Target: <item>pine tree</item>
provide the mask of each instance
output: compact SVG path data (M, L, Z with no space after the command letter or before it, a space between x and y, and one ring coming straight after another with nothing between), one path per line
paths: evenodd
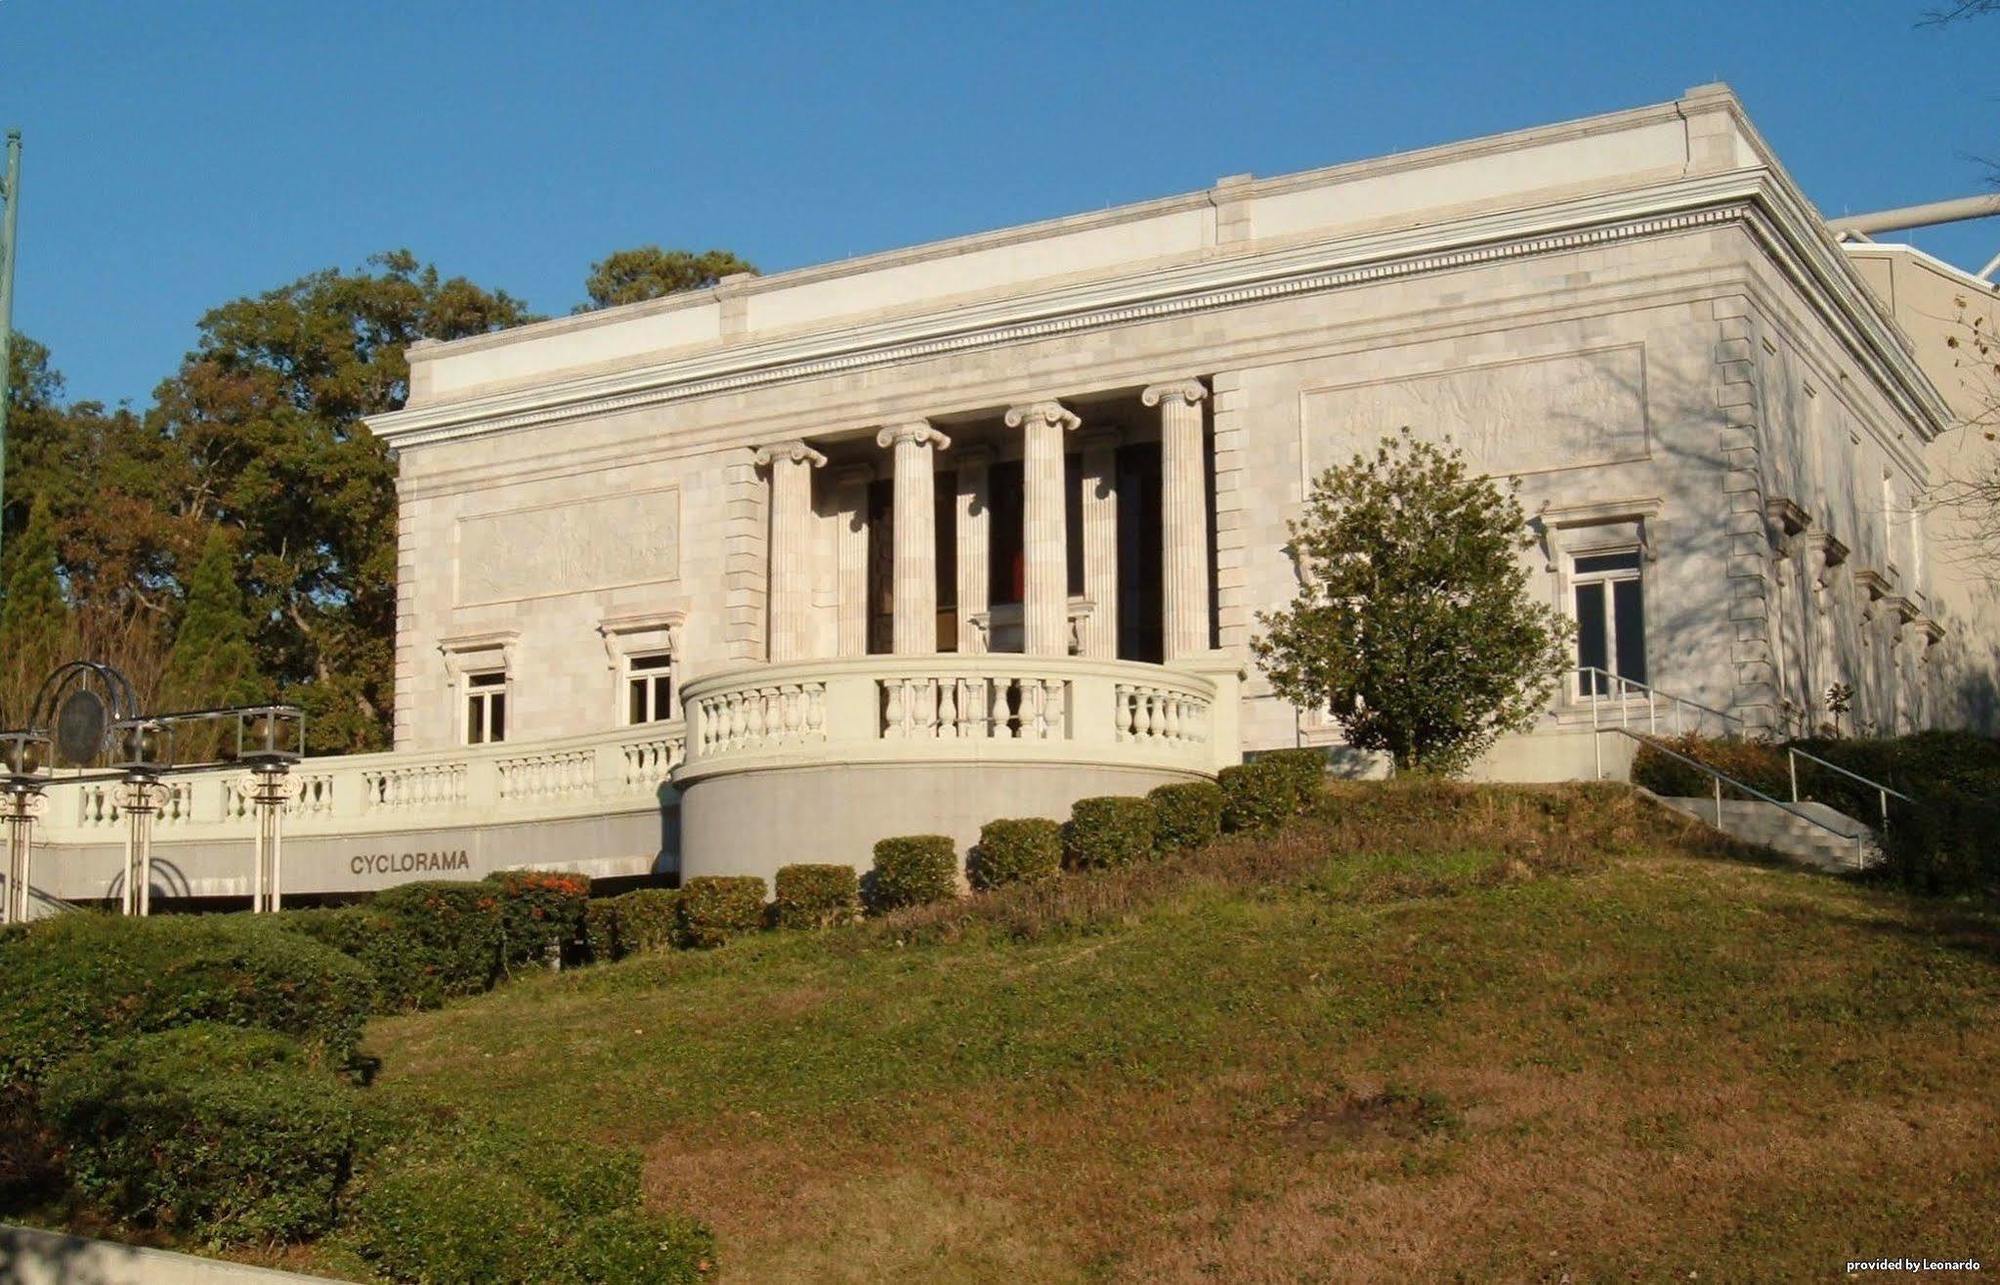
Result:
M9 668L31 685L60 662L60 651L69 632L69 609L60 584L54 517L46 500L37 497L22 535L5 550L7 571L4 603L0 603L0 654Z
M250 637L251 629L229 539L220 528L210 528L203 551L188 581L187 597L166 669L169 700L179 707L209 707L252 703L264 697L265 683L258 672Z

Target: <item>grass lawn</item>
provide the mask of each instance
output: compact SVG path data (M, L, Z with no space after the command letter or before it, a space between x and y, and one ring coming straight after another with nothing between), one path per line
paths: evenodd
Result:
M815 935L769 934L712 952L661 955L526 981L441 1011L377 1020L366 1044L384 1063L374 1092L527 1121L570 1120L587 1135L645 1147L647 1199L714 1226L724 1280L1564 1278L1829 1278L1860 1257L2000 1258L2000 919L1746 860L1623 790L1336 786L1310 815L1273 837L1228 839L1195 856Z

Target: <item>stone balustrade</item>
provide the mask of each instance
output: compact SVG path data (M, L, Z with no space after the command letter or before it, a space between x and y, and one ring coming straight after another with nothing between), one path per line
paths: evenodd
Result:
M306 759L283 777L286 834L335 834L594 814L653 806L682 757L683 735L680 723L665 723L533 744L502 744L439 752L376 754ZM160 840L248 838L255 830L254 777L247 771L222 769L166 779L153 789L154 833ZM43 842L116 840L122 833L128 786L116 780L73 781L58 777L49 781L37 839Z
M715 773L791 765L975 760L1082 763L1103 766L1163 766L1210 772L1233 760L1234 739L1225 746L1215 735L1219 681L1194 665L1184 668L1073 657L988 654L875 655L760 666L696 679L683 692L691 715L688 760L675 779L685 781ZM1234 682L1233 663L1213 670Z

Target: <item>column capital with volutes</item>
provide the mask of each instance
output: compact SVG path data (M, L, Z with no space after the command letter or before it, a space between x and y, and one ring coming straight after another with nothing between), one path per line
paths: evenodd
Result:
M917 420L883 427L876 434L877 447L886 448L907 442L919 446L928 445L940 450L948 449L951 443L950 438L925 421Z
M758 467L768 467L780 461L796 464L806 464L816 469L827 464L827 457L800 440L790 440L765 445L757 448L753 458Z
M1062 431L1072 431L1082 423L1079 417L1055 399L1045 399L1012 406L1005 412L1005 423L1010 429L1044 423L1052 424Z
M1144 405L1152 407L1167 401L1178 400L1188 404L1198 403L1208 396L1208 389L1197 379L1184 379L1164 381L1152 384L1142 390L1141 399Z

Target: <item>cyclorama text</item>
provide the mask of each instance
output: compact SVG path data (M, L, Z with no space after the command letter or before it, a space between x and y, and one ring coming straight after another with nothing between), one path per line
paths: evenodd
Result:
M469 854L464 850L445 852L414 852L364 855L353 857L350 866L355 875L469 870Z

